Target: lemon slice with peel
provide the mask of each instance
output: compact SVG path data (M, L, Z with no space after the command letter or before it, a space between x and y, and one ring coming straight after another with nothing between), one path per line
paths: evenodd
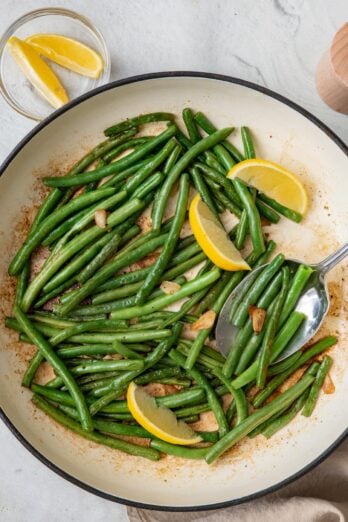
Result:
M192 231L197 241L204 252L215 265L225 270L229 271L250 270L249 265L245 262L240 253L229 238L225 230L198 194L192 200L189 211L189 219Z
M275 163L265 160L256 158L243 161L232 167L228 174L229 178L237 177L241 179L251 186L255 187L258 191L275 200L282 205L291 209L303 215L305 214L308 206L308 195L303 185L296 175L279 165Z
M55 108L60 107L69 101L68 96L63 86L53 71L43 59L39 55L32 46L14 36L8 40L6 45L11 55L26 77L29 81L48 102Z
M177 419L174 413L169 409L165 407L161 407L157 406L155 399L145 392L142 387L138 386L132 381L127 389L127 402L129 410L137 422L150 433L160 439L173 444L180 445L189 445L201 442L201 437L196 435L192 428L182 421Z
M82 43L78 41L61 35L49 34L36 34L26 38L26 42L33 46L38 53L48 58L54 62L79 74L93 78L99 78L104 66L101 56L95 51Z

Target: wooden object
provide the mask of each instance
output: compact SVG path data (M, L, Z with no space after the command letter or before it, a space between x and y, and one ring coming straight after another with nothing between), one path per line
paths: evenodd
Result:
M322 57L318 65L316 73L316 84L319 94L325 103L338 112L348 114L348 22L336 33L330 48Z

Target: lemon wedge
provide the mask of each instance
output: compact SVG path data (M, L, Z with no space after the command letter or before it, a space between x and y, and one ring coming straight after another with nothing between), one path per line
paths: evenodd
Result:
M48 102L55 108L60 107L69 101L66 91L53 71L39 55L32 46L16 37L12 36L7 42L7 47L11 55L26 77L29 81Z
M291 209L302 215L305 215L308 205L308 195L303 185L296 175L279 165L275 163L265 160L256 158L243 161L232 167L228 174L229 178L237 177L241 179L251 186L255 187L258 191L275 200L282 205Z
M46 57L54 62L79 74L93 78L99 78L104 66L103 61L100 55L92 49L78 41L61 35L49 34L36 34L26 38L26 42L33 46L38 53Z
M215 265L225 270L229 271L250 270L249 266L243 259L240 253L229 238L225 230L198 194L192 200L189 211L189 219L192 231L197 241L204 252Z
M158 407L154 398L147 394L142 387L138 386L132 381L127 389L127 402L129 410L137 422L150 433L160 439L173 444L180 445L189 445L197 443L202 440L185 422L178 420L173 412L169 409L165 407Z

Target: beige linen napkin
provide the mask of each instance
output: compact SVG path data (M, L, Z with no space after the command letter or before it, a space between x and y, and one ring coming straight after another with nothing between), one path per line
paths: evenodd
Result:
M310 472L301 478L276 492L253 501L225 509L209 511L178 513L144 510L133 508L128 508L128 515L130 522L186 522L206 520L210 522L223 522L228 521L245 522L348 522L348 440L345 440L327 459Z

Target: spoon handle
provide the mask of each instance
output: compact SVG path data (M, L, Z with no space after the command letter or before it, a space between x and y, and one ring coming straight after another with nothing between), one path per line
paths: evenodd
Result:
M335 266L348 255L348 243L346 243L346 244L339 248L339 249L319 263L317 265L317 269L324 274L330 270Z

